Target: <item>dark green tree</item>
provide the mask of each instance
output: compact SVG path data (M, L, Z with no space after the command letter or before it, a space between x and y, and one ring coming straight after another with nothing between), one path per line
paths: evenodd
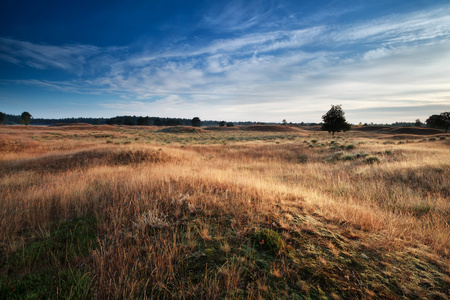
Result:
M416 127L421 127L422 125L421 121L419 120L421 119L416 119L415 124Z
M333 134L334 137L335 132L346 131L350 130L351 126L350 124L346 122L346 120L344 116L345 113L342 109L341 105L332 105L332 107L326 114L322 116L323 122L321 129L324 131L328 131L328 132Z
M220 121L219 124L219 126L223 127L224 125L225 127L226 123L225 121Z
M425 122L426 122L428 127L441 128L445 129L446 133L450 127L450 112L444 112L438 115L433 115L428 118Z
M29 125L31 121L32 115L28 112L23 112L21 115L21 117L19 121L20 124Z
M0 124L4 124L6 121L6 114L2 112L0 112Z
M191 125L194 127L201 127L201 121L199 117L194 117L191 121Z
M228 127L233 127L234 125L235 124L231 122L227 122L226 125Z

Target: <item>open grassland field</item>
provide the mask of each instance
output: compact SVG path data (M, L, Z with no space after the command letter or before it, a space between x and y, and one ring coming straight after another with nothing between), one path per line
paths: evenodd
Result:
M93 126L80 124L71 126L0 126L0 298L57 298L256 299L448 299L450 284L450 134L419 128L362 128L333 136L313 128L278 126L257 126L225 128L176 128Z

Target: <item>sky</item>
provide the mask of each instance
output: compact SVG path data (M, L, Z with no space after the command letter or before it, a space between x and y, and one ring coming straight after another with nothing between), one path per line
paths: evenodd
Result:
M199 117L203 120L281 122L284 118L289 122L319 122L332 105L341 105L349 123L381 123L425 121L430 115L450 110L450 2L446 0L344 0L288 1L278 0L217 1L209 0L184 1L178 0L152 1L86 0L16 0L0 2L0 111L17 115L27 111L37 118L98 117L108 118L123 115L187 118Z

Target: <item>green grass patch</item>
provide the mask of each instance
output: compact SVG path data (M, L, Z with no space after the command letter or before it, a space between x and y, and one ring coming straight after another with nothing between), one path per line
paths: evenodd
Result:
M96 247L96 220L92 217L85 217L53 225L44 237L31 242L13 253L2 252L0 266L0 294L9 299L82 298L88 298L92 296L92 279L85 261L90 252Z
M251 239L255 246L257 250L262 250L272 255L278 254L285 247L285 243L279 233L270 229L264 228L257 231L252 235Z

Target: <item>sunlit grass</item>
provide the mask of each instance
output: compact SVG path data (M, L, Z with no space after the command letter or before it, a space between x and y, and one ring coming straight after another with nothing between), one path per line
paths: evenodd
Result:
M32 258L35 245L48 245L58 258L47 259L53 273L61 279L61 285L48 283L46 277L37 278L35 283L48 286L49 291L35 290L37 298L53 295L63 286L72 286L76 298L94 294L99 298L157 297L164 298L259 298L291 298L298 294L317 298L327 294L343 298L356 298L368 295L438 298L448 292L450 245L449 227L450 209L450 161L448 139L442 139L397 143L395 139L374 134L350 132L333 137L316 131L279 132L221 131L166 133L155 129L114 127L95 130L2 126L0 130L0 233L1 257L12 258L29 251ZM61 246L50 242L54 226L65 224L68 232L75 232L79 219L95 220L96 239L87 250L73 252L69 233L65 234ZM30 261L24 258L21 265L12 269L11 259L1 265L1 290L11 296L33 296L15 288L18 284L26 285L36 272ZM76 274L71 280L63 279L65 272ZM406 271L410 281L402 281Z

